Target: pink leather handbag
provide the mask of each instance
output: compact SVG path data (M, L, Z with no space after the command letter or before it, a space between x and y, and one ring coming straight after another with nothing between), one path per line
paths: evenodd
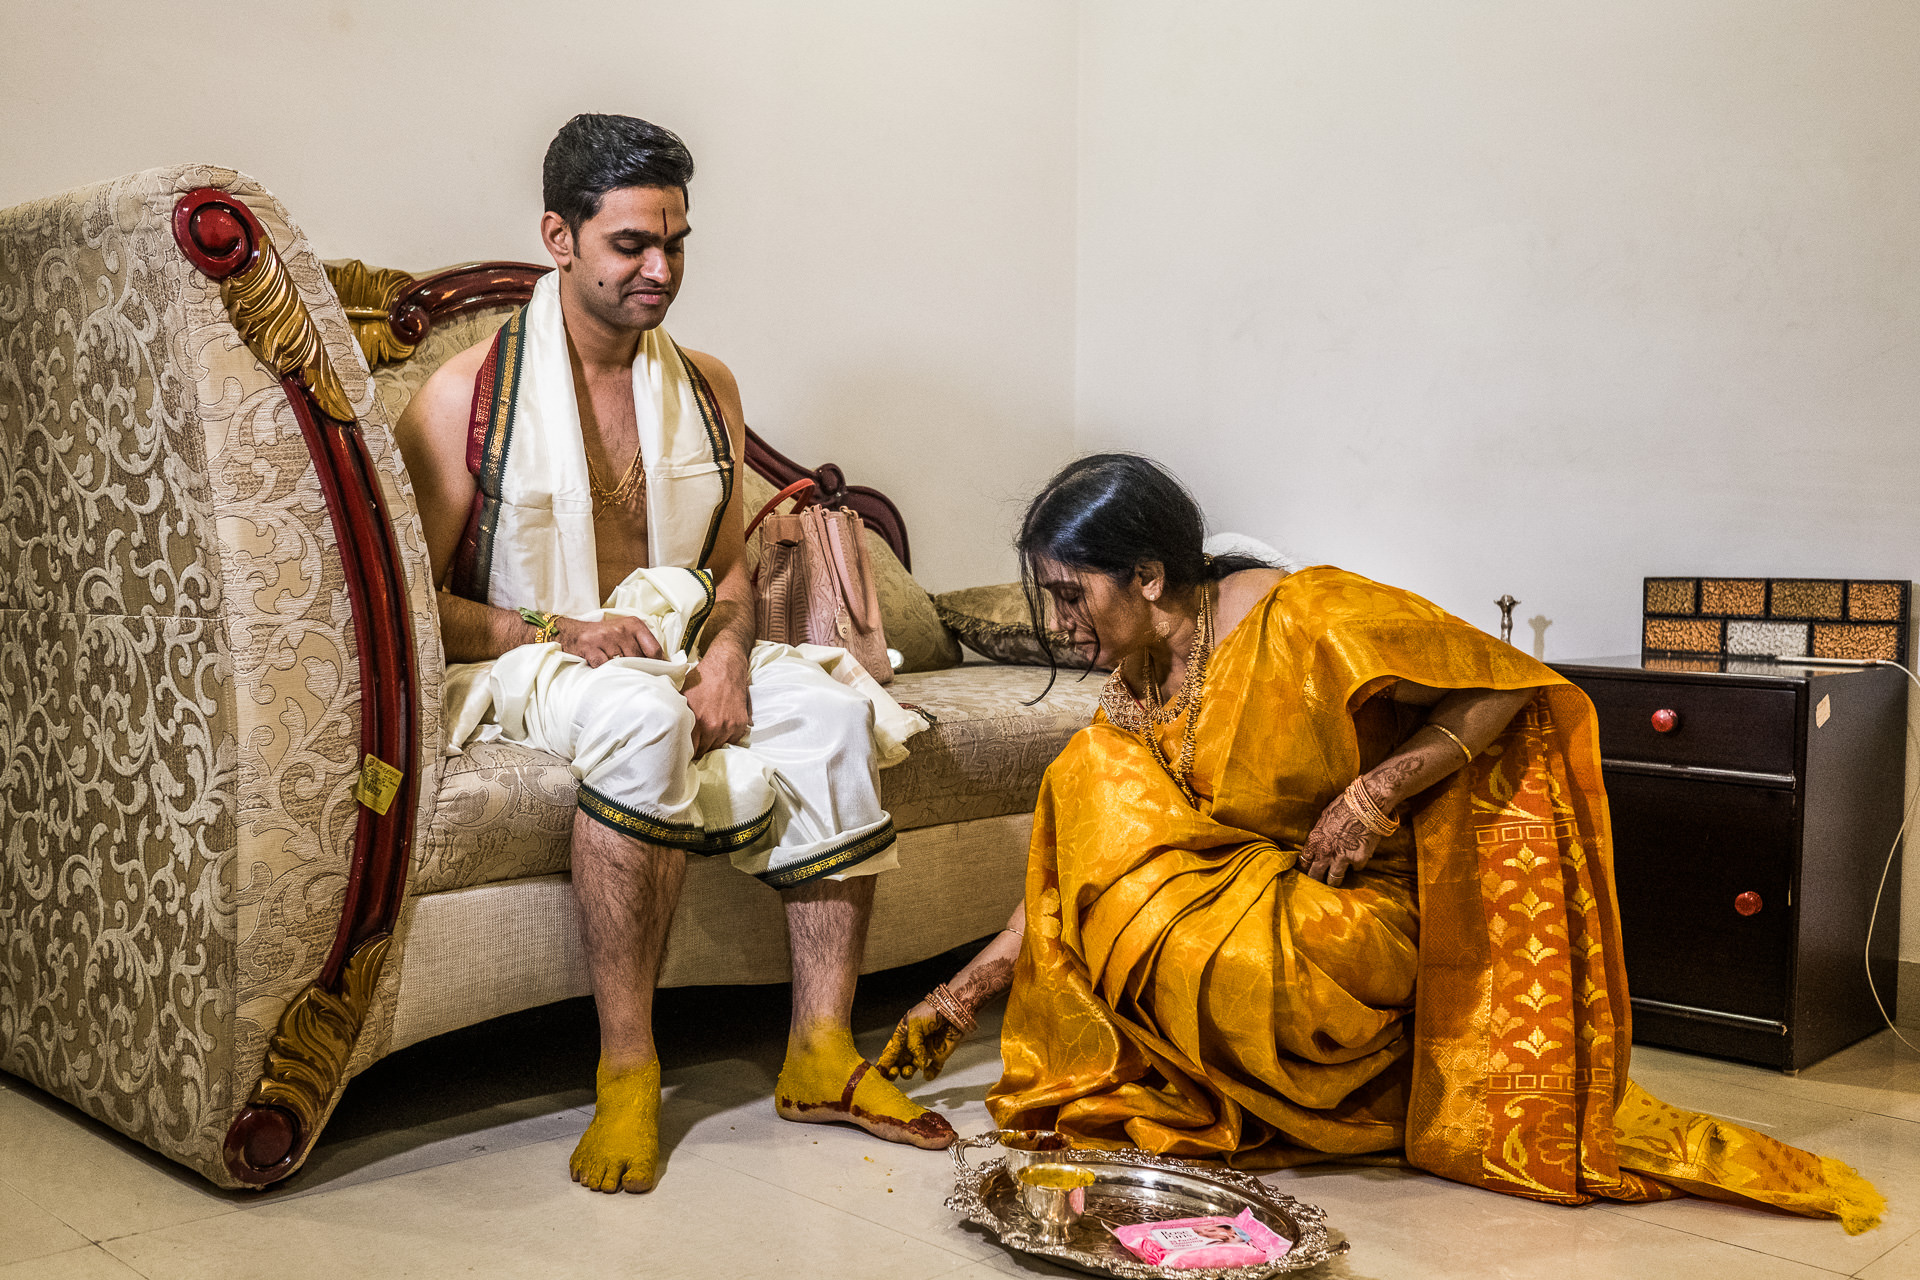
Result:
M865 541L865 525L857 513L844 509L824 509L815 502L817 484L804 478L782 489L754 518L745 531L750 540L758 530L762 542L754 578L759 638L777 643L822 645L847 649L882 685L892 680L876 584ZM796 510L775 514L775 508L791 497Z

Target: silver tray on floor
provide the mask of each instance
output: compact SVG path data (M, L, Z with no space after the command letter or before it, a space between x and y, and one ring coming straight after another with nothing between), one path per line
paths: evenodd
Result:
M1272 1190L1250 1175L1129 1149L1113 1151L1071 1150L1047 1153L1047 1161L1088 1166L1097 1172L1099 1181L1087 1188L1085 1214L1069 1231L1065 1244L1043 1242L1036 1223L1021 1204L1017 1186L1003 1157L975 1166L967 1162L967 1151L997 1146L997 1133L957 1141L951 1148L957 1185L946 1206L989 1231L1005 1246L1090 1273L1130 1280L1254 1280L1309 1268L1347 1251L1347 1243L1333 1241L1321 1209ZM1109 1227L1196 1216L1235 1216L1248 1208L1273 1231L1294 1242L1286 1255L1271 1263L1231 1268L1173 1269L1146 1264L1124 1248Z

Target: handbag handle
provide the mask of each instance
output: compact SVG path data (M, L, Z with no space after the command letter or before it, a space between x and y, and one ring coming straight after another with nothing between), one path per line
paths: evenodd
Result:
M817 482L810 478L803 478L786 486L764 505L746 527L744 537L750 539L766 517L774 511L781 503L810 489L818 490ZM806 506L814 500L810 495L806 500L797 502L796 510Z
M827 530L831 557L846 606L864 633L875 630L877 620L868 615L868 597L865 591L856 589L847 562L848 558L841 534L842 524L836 521L828 523ZM860 517L853 515L853 521L858 522Z

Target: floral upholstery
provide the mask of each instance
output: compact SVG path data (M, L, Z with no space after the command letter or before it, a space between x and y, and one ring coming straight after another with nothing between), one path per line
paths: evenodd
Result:
M569 844L577 784L568 764L558 757L507 742L477 742L443 763L442 783L426 845L417 853L411 892L431 893L567 870L569 863Z
M358 761L358 663L343 583L314 466L277 380L239 341L217 289L173 245L170 223L176 197L201 185L229 190L254 210L276 244L365 429L409 564L414 639L422 655L421 741L437 743L440 658L425 561L409 489L347 325L304 238L269 192L233 171L193 166L137 174L0 212L0 451L7 479L0 528L0 802L5 858L0 885L0 1065L226 1186L220 1139L255 1078L280 1011L320 970L339 915L356 806L349 793ZM431 796L438 759L427 750L421 787ZM398 966L375 998L378 1028Z
M1026 705L1046 688L1046 672L1027 667L972 663L944 670L898 675L888 691L898 700L921 708L938 718L930 730L912 739L910 757L882 773L882 801L901 830L1032 811L1044 771L1075 732L1089 724L1099 701L1100 679L1079 680L1065 672L1041 703Z

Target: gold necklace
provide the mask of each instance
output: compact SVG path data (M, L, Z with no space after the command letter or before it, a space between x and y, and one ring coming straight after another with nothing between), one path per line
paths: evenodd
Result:
M642 451L637 441L631 462L619 483L611 488L603 486L589 453L586 458L590 487L596 509L611 506L626 506L638 484L644 479L644 469L642 465Z
M1196 748L1196 729L1200 712L1206 669L1212 646L1212 616L1208 590L1203 583L1195 632L1181 689L1172 701L1162 706L1150 658L1143 660L1146 705L1132 695L1118 666L1109 677L1100 700L1111 724L1141 737L1152 756L1174 780L1191 806L1198 808L1200 802L1190 783ZM1160 745L1154 727L1177 720L1184 712L1187 716L1178 766L1169 760Z

